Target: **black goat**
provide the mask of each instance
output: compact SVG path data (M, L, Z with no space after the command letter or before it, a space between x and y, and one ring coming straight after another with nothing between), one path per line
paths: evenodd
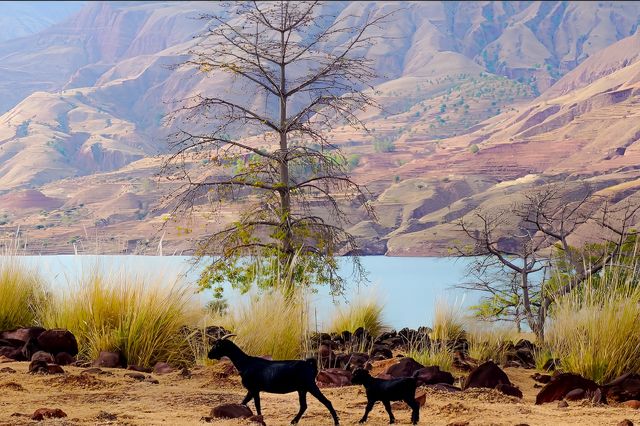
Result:
M300 408L296 416L292 419L291 423L296 424L302 416L307 407L306 397L307 391L327 407L333 418L335 425L339 425L339 419L330 401L322 394L315 381L318 371L316 359L281 361L273 361L247 355L237 346L227 338L233 335L227 335L215 341L208 355L209 359L219 359L226 356L230 359L240 374L243 386L249 391L241 403L245 405L253 398L257 413L261 416L260 398L258 394L262 391L272 393L283 394L298 391Z
M364 414L359 423L365 423L369 414L377 400L382 402L389 416L391 425L396 422L392 412L390 401L404 401L411 407L412 411L411 421L414 425L418 423L419 419L419 406L415 398L415 394L417 383L416 378L402 378L387 380L380 379L372 377L367 370L360 368L353 371L352 380L352 384L360 384L365 387L367 399L367 403Z

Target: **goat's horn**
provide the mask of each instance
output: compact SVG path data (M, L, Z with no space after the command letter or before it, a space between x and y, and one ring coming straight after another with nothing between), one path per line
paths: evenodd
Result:
M222 340L237 336L236 334L226 334L219 339Z

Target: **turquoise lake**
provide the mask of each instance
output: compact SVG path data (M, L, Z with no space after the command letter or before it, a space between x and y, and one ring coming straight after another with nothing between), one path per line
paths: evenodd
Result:
M370 283L359 288L352 283L347 290L344 297L334 299L330 296L327 288L320 288L318 292L311 295L312 318L317 318L318 328L322 329L323 324L330 318L335 303L344 304L356 298L374 296L383 303L386 323L395 328L412 327L431 324L435 305L444 301L457 306L466 307L477 302L479 293L453 288L455 285L465 281L465 268L471 260L454 258L369 256L361 258L363 265L368 272ZM158 274L170 277L183 273L187 281L195 282L200 269L191 267L189 257L175 256L71 256L27 256L21 257L27 265L32 265L46 278L53 289L65 288L76 280L83 272L97 263L105 270L118 270L147 274ZM226 286L225 293L231 307L249 296L243 295ZM203 292L195 296L204 301L211 299L211 293ZM345 276L349 276L351 269L349 262L344 262Z

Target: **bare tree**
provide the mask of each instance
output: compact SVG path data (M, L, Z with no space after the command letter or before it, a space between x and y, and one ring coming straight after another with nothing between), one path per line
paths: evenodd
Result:
M481 210L476 210L471 217L475 219L473 226L469 218L460 220L459 226L468 239L474 243L473 249L458 249L461 256L475 256L468 274L474 279L463 287L489 293L496 318L506 314L518 321L521 312L531 329L540 339L544 339L544 324L551 306L558 298L571 292L605 267L630 254L624 250L637 235L633 227L639 220L640 204L631 200L616 204L598 195L586 184L570 190L566 183L553 183L524 193L523 201L515 204L510 208L490 214ZM591 242L579 248L572 245L570 240L576 236ZM593 235L579 237L576 231L587 225L593 230ZM546 273L532 282L531 278L542 271Z
M237 220L202 240L197 249L198 256L215 255L200 283L207 287L226 279L244 285L258 278L256 265L260 265L260 275L268 279L292 267L294 259L305 259L296 275L314 276L316 282L329 284L335 293L344 287L335 256L342 253L357 253L356 240L345 229L350 222L342 207L346 203L359 206L365 215L373 216L366 189L350 178L344 156L327 136L332 126L345 124L365 129L357 113L376 104L365 89L375 77L373 63L364 55L376 40L370 31L381 26L389 15L372 12L365 16L335 16L324 11L331 8L318 2L278 2L244 2L236 5L236 18L205 16L213 25L200 39L183 66L194 67L212 77L227 76L229 84L225 92L211 96L198 95L188 98L174 116L184 119L183 123L171 143L172 153L165 164L164 173L182 184L169 198L176 201L175 211L191 211L196 204L206 202L213 206L222 200L243 200L245 207ZM196 174L188 163L205 156L210 166L207 173ZM361 278L363 273L358 259L354 258L355 271ZM196 133L190 129L199 126L207 130Z
M509 215L515 208L490 212L480 209L475 210L469 218L461 218L458 225L465 235L473 244L469 247L458 248L459 255L473 258L473 262L469 265L468 274L473 280L460 286L467 289L478 290L489 294L483 306L494 319L513 319L519 329L522 318L534 332L538 333L542 326L538 320L538 314L541 280L533 278L548 266L548 259L539 253L546 245L545 238L539 238L533 228L511 229L509 222L514 219ZM511 231L512 235L505 237L505 230ZM478 225L471 224L471 220Z

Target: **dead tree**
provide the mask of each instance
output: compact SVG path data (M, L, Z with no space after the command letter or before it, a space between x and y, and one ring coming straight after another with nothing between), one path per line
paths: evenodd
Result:
M389 15L371 11L365 16L334 16L324 11L331 8L316 2L278 2L242 2L235 6L236 17L205 16L212 26L200 39L183 66L194 68L214 78L226 77L225 90L215 95L198 94L183 100L183 105L172 117L180 129L171 140L172 153L165 164L164 174L182 184L169 197L178 212L192 211L196 204L208 203L213 209L218 202L243 200L244 206L237 220L201 241L196 252L199 257L215 255L200 283L206 287L227 279L242 286L262 276L269 281L294 267L293 277L312 277L314 282L329 284L334 292L340 292L345 283L338 273L337 254L357 253L356 240L345 230L350 219L343 209L345 203L358 206L364 215L372 216L367 190L349 176L344 156L327 134L337 124L365 129L357 113L376 105L365 89L376 76L373 64L365 55L376 39L370 31L382 26ZM204 157L209 164L206 172L195 172L192 164ZM361 264L354 258L357 275L362 276Z

